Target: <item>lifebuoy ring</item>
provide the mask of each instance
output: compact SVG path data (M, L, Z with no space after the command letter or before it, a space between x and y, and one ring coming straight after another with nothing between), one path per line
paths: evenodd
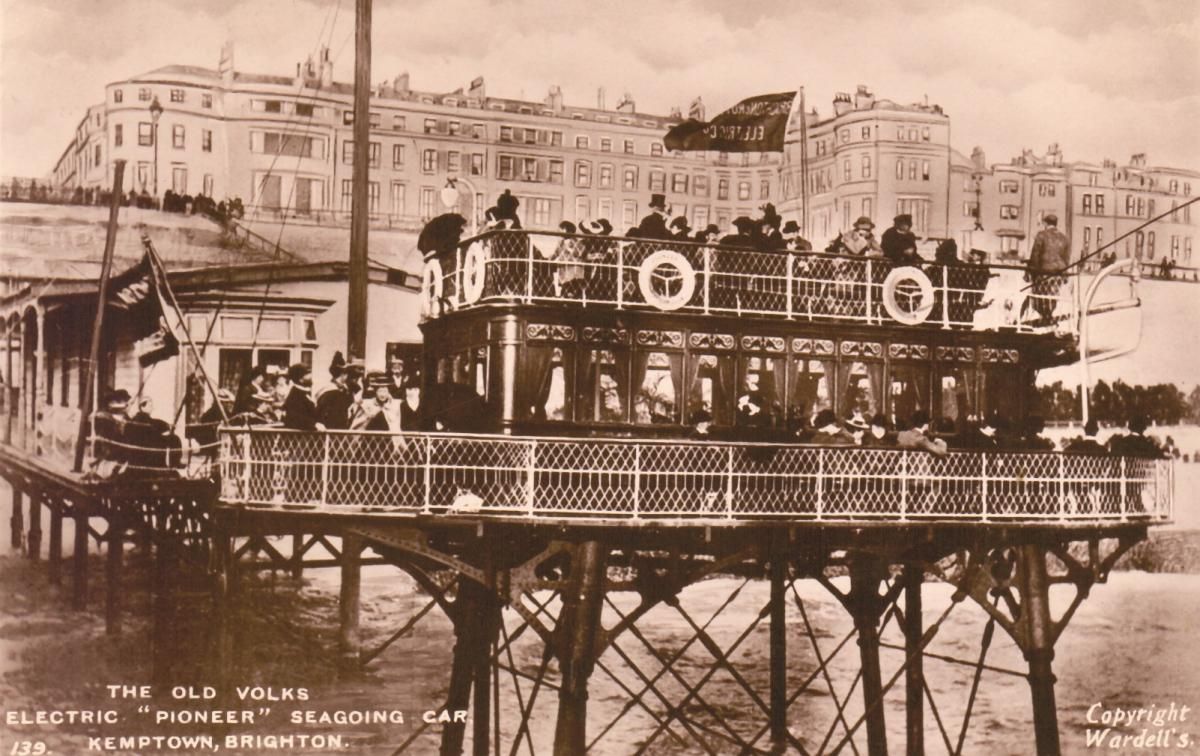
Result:
M934 288L930 279L921 269L911 266L904 266L892 270L885 278L882 288L882 298L884 307L891 317L902 324L915 325L923 323L932 312L934 301Z
M421 306L422 316L431 317L439 313L439 303L443 294L443 272L439 261L435 257L425 261L422 272L421 297Z
M638 282L641 293L647 303L663 311L672 311L681 308L691 300L696 288L696 274L690 262L681 253L667 249L658 249L646 257L639 268L638 275ZM674 269L672 273L666 269Z
M483 294L486 277L486 266L488 259L488 254L484 245L480 242L474 242L468 248L463 259L462 284L461 282L463 300L470 305L479 301Z

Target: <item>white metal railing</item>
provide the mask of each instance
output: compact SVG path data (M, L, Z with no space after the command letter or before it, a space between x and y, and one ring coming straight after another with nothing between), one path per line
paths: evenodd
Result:
M424 263L423 298L426 317L436 317L449 311L500 303L564 303L572 305L849 322L922 324L946 329L1073 333L1076 327L1075 276L1045 275L1030 281L1023 267L922 263L898 268L883 258L842 256L819 252L771 252L680 242L519 231L491 231L463 242L454 252L435 255Z
M1073 521L1078 522L1168 521L1172 516L1171 460L1047 453L993 453L953 452L943 458L908 450L705 442L344 432L306 433L274 429L223 428L221 432L221 498L228 505L308 507L328 511L375 511L401 513L460 512L519 517L587 517L628 520L692 517L735 519L770 517L822 521L849 520L1015 522Z

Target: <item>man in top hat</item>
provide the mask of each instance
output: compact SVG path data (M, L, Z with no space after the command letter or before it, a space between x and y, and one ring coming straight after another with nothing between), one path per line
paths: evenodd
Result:
M761 250L766 251L782 250L787 247L780 229L782 218L770 202L760 208L762 214L756 222L756 247Z
M783 224L781 232L787 249L791 251L811 251L812 247L811 243L801 235L801 231L798 223L794 220L790 220Z
M895 265L911 264L913 262L919 262L920 258L916 250L917 239L911 230L912 226L912 217L908 213L895 216L892 227L884 231L880 243L883 256Z
M1069 238L1057 228L1058 220L1056 214L1046 214L1043 219L1043 229L1037 233L1032 246L1027 268L1028 276L1032 283L1032 293L1034 297L1034 307L1042 318L1049 318L1055 308L1055 299L1065 279L1062 273L1070 264Z
M639 238L648 239L669 240L674 237L667 224L669 215L665 194L656 193L651 195L649 206L652 211L642 219L640 223L630 235Z
M506 189L497 199L496 204L485 212L485 221L489 227L497 228L520 229L521 223L517 213L520 203L518 198L511 194L510 190Z
M669 229L674 239L680 241L689 241L692 230L685 216L677 216L670 222Z
M311 398L312 372L307 366L301 363L296 363L289 367L286 373L289 389L283 404L283 424L285 428L303 431L326 430L325 426L318 418L315 404Z

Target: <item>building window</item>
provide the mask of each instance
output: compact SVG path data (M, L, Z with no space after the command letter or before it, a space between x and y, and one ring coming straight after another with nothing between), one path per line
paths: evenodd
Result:
M1019 218L1019 210L1018 206L1012 205L1002 205L1000 209L1000 219L1013 220Z
M187 171L186 167L176 165L172 167L172 188L175 193L180 195L187 194Z
M139 101L150 101L152 97L150 88L139 88L138 95Z
M622 225L627 228L637 223L637 205L635 200L624 200L622 204Z
M461 165L460 160L460 153L457 151L447 151L447 171L451 173L459 173Z
M909 160L909 180L917 180L917 160Z
M484 155L481 153L472 153L470 159L470 175L475 176L483 176L485 171L485 166Z
M552 201L547 198L533 198L531 202L532 219L533 225L541 227L548 227L551 222Z
M627 139L623 141L623 149L625 154L634 154L635 149L635 145L633 140Z
M94 146L93 157L93 167L97 167L100 165L101 161L102 154L101 149L101 145L98 144Z
M1082 195L1082 209L1081 211L1083 215L1090 215L1092 212L1092 203L1093 195L1086 193Z
M564 165L562 160L553 159L549 161L549 183L561 185L563 183Z
M663 144L655 142L650 145L650 155L655 157L662 156L663 152Z
M1155 254L1155 231L1149 231L1147 235L1147 254L1150 259L1153 259Z
M843 182L849 182L852 180L851 165L849 158L848 159L843 160Z
M1134 214L1135 204L1135 200L1133 195L1127 195L1126 198L1125 209L1125 213L1127 216L1131 216Z
M183 103L185 100L185 91L180 88L172 88L170 91L170 101L174 103Z
M1084 225L1082 235L1083 251L1087 252L1089 248L1091 239L1091 228Z
M929 181L931 177L931 165L929 161L922 161L922 180Z
M1009 180L1001 180L999 183L999 192L1003 194L1007 193L1010 194L1016 194L1019 190L1019 185L1017 181Z
M738 183L738 200L750 200L752 195L751 188L751 183L748 181L742 181Z
M1190 262L1192 258L1192 237L1189 236L1184 238L1184 262Z
M846 225L849 225L851 216L850 200L844 200L842 204L842 214L843 220Z
M871 197L862 198L861 209L861 214L866 217L870 218L873 217L873 201Z
M695 195L699 197L708 197L710 190L709 177L706 175L697 175L693 177L693 190Z
M404 168L405 158L405 145L401 144L395 144L393 147L393 154L392 156L393 168L398 170Z
M603 163L599 167L598 187L604 189L610 189L613 185L613 179L614 169L611 164Z
M638 168L631 166L625 166L623 170L623 189L628 190L636 190L638 187Z
M575 138L575 145L576 149L589 149L589 137L585 135L577 135Z
M419 201L419 212L422 219L426 220L433 217L436 213L435 196L434 187L424 186L421 190Z
M963 217L978 217L978 205L973 201L964 201L963 208Z
M1056 188L1054 184L1043 182L1038 183L1038 190L1039 196L1053 197L1056 196Z
M600 151L605 152L612 152L612 140L607 138L602 138L600 141Z
M120 147L123 145L123 126L117 123L114 127L114 147Z
M208 197L212 197L214 193L214 179L212 174L204 174L202 185L202 194Z
M212 131L207 129L202 129L202 141L201 146L203 152L212 152Z
M863 155L861 161L861 170L863 179L870 179L872 175L872 163L870 155Z
M422 153L421 169L423 173L434 173L437 169L437 150L433 149L425 149Z
M1095 197L1095 210L1097 215L1104 215L1105 211L1104 204L1104 195L1098 193Z
M720 200L725 200L729 199L729 178L718 178L717 197Z
M123 90L119 89L115 89L113 92L113 99L114 103L123 103Z
M499 142L513 142L513 128L510 126L501 126L500 129Z
M895 174L897 180L902 180L904 177L904 161L901 159L897 159L896 164L896 169Z
M205 109L212 109L213 100L212 95L208 93L201 94L201 107Z
M452 136L459 136L462 132L462 125L460 121L452 120L448 124L448 133Z
M586 196L577 196L575 202L575 214L576 222L579 223L589 218L590 208L590 199Z
M351 212L352 208L353 183L351 179L343 179L341 187L341 208L342 212Z
M769 179L760 179L760 185L759 200L770 200L770 184Z
M392 182L391 187L391 205L390 214L396 217L405 215L406 191L406 187L404 183L400 182Z
M598 216L606 219L611 218L613 214L613 202L612 198L606 197L598 199Z
M686 194L688 190L688 184L689 178L687 174L681 173L672 173L672 184L671 191L677 193Z
M839 131L839 136L842 143L848 143L850 140L850 131L848 128L844 128Z
M185 141L186 135L185 128L182 124L177 124L172 126L172 143L174 148L179 149L183 149L185 146Z
M665 192L665 172L661 170L651 170L649 174L649 190L652 192Z
M406 130L406 118L402 115L394 115L392 119L392 130L397 131L402 131Z
M426 134L432 134L437 132L437 120L432 118L425 118L423 124L423 132Z
M1144 198L1138 196L1136 204L1136 216L1140 218L1144 216L1145 212L1145 202Z
M864 140L870 140L871 136L871 128L868 126L863 126L861 129L861 138Z
M343 142L342 159L344 164L349 165L353 164L353 141L348 140Z
M574 172L575 170L574 182L576 187L586 188L591 186L591 163L588 161L576 161Z
M498 156L498 166L497 177L502 180L511 180L515 178L515 166L516 162L513 156L503 154Z

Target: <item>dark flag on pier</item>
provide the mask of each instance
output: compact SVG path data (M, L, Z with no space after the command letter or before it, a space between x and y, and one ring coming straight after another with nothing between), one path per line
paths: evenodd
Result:
M119 311L131 326L133 335L137 342L137 351L141 365L145 367L178 354L180 344L167 324L161 293L162 285L159 279L159 271L148 251L136 266L112 278L110 282L109 306Z
M782 151L788 118L797 92L793 91L752 97L740 102L706 122L691 118L671 128L664 138L664 146L669 150L690 151L713 150L727 152L759 152Z

